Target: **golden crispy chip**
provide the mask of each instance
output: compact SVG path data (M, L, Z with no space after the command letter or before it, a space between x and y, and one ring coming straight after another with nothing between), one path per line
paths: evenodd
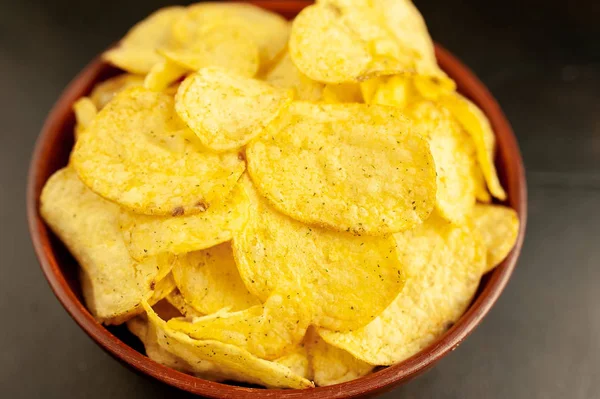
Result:
M476 291L485 268L485 248L478 234L467 225L457 226L447 222L435 214L426 223L413 230L395 234L401 262L407 266L408 280L403 290L388 308L378 317L365 327L346 333L341 333L320 329L319 334L330 344L345 350L363 361L375 365L390 365L401 361L417 353L431 343L456 322L468 307Z
M225 70L217 68L205 68L187 78L181 85L176 95L175 106L177 113L198 136L203 145L215 151L235 150L242 147L259 134L291 103L293 93L289 90L279 89L261 81L229 74Z
M499 180L494 162L495 150L495 136L489 121L485 115L477 106L461 95L457 94L450 96L445 96L440 99L440 104L447 108L460 123L473 139L477 152L477 158L491 194L495 197L501 200L506 200L506 194Z
M515 245L519 230L520 222L517 214L513 209L501 206L491 205L483 205L479 204L474 208L473 219L476 228L479 232L487 248L487 265L486 272L490 271L501 263L508 255Z
M363 99L360 85L356 83L345 83L347 84L328 85L324 88L322 97L324 102L329 103L364 103Z
M369 94L367 103L391 106L400 108L404 108L412 102L420 99L416 94L411 78L406 76L398 75L387 78L378 78L362 83L363 92L366 90Z
M144 81L144 87L149 90L160 92L164 91L171 85L185 75L188 69L166 58L155 64L146 77Z
M97 114L98 110L92 100L88 97L82 97L74 103L73 108L75 115L76 122L75 133L76 138L89 126Z
M190 71L196 71L205 67L219 67L223 69L242 76L251 77L255 76L259 68L259 53L257 45L250 37L247 29L229 26L225 25L215 25L208 29L198 31L195 38L184 43L158 50L165 58Z
M395 255L395 244L390 237L360 237L305 225L275 211L257 194L250 181L244 177L243 181L254 207L244 230L234 235L233 247L238 269L249 291L264 301L274 292L285 292L295 297L297 291L307 299L303 306L311 312L313 324L337 330L349 330L366 324L382 311L400 291L404 283L404 274L402 266Z
M473 169L476 165L472 156L471 139L455 121L447 110L439 107L428 101L412 102L404 111L412 120L416 130L427 138L435 162L437 175L437 185L436 206L440 214L449 221L460 224L464 222L471 213L476 201L475 194L475 182L472 176Z
M103 54L103 58L114 65L129 72L139 74L147 74L155 64L161 61L161 57L156 53L156 49L168 45L171 41L171 30L173 25L177 20L185 15L185 9L182 7L166 7L155 12L142 21L135 25L120 42L118 46L107 51Z
M148 301L151 305L155 304L166 298L170 293L174 291L177 287L172 273L169 273L163 278L159 280L155 283L152 297L149 298ZM180 262L179 258L178 261L173 265L176 266Z
M288 51L286 51L279 61L275 65L266 75L264 80L274 86L285 89L293 89L295 93L294 98L301 101L307 101L316 102L321 100L324 85L309 78L298 70L298 69L292 61Z
M294 348L287 354L273 361L290 369L294 373L300 376L309 380L313 380L312 370L311 368L307 350L303 342Z
M202 149L194 136L176 116L172 97L165 94L150 91L143 88L131 88L120 94L100 112L86 132L76 144L72 157L72 162L83 182L95 192L127 209L141 214L178 216L206 211L216 200L227 196L245 169L245 164L236 153L215 154Z
M118 324L140 312L141 301L150 298L158 281L169 272L175 260L172 256L153 257L138 263L130 257L118 227L119 207L101 198L92 192L80 182L74 170L69 167L56 172L47 182L42 193L40 212L53 231L58 235L78 261L82 269L82 281L83 295L89 310L98 320L106 324Z
M487 204L491 203L492 198L487 188L486 182L478 162L474 163L474 169L472 173L472 177L476 188L475 194L478 201L482 203Z
M249 145L247 151L248 169L259 191L281 212L308 223L358 234L382 235L411 228L427 219L435 203L436 182L435 167L428 144L418 134L412 134L399 113L391 107L369 106L357 104L327 105L294 102L283 119L268 127L269 132Z
M364 376L371 373L375 367L358 359L347 352L331 345L326 342L311 328L306 337L308 352L313 373L313 380L317 386L326 386L338 384L353 380Z
M264 359L274 360L289 352L301 342L310 322L310 312L307 308L306 301L302 293L290 291L290 294L272 294L264 304L236 312L230 312L226 309L201 318L195 318L192 322L181 319L173 319L168 322L169 327L185 333L195 339L206 340L213 340L234 345Z
M232 3L201 3L188 7L186 16L177 22L173 28L173 34L180 43L188 43L197 39L204 30L217 26L224 31L233 29L247 32L248 38L252 40L258 49L261 67L268 67L270 64L285 47L288 40L290 28L289 22L279 15L256 6L250 4Z
M258 358L246 351L235 346L212 340L201 341L192 339L188 336L169 327L167 323L160 319L148 305L144 304L150 323L156 328L158 345L170 353L181 358L193 367L194 373L204 374L208 372L215 376L221 376L227 379L258 384L275 388L290 388L301 389L315 386L312 382L294 373L288 368L280 364Z
M143 86L144 82L144 77L139 75L129 74L125 73L109 79L94 86L94 88L91 93L90 97L98 110L103 108L120 92L131 87Z
M182 316L191 318L196 317L200 317L203 315L197 311L188 303L186 301L177 287L165 298L167 302L179 312ZM160 316L165 319L162 315Z
M177 217L140 215L132 212L122 212L120 222L125 241L132 256L136 259L143 259L147 257L166 252L177 254L182 254L209 248L232 239L234 231L238 231L242 229L248 217L250 203L245 191L238 183L226 198L217 202L202 213Z
M212 314L224 308L228 308L233 311L243 310L261 303L256 297L249 293L241 279L235 263L230 243L225 243L214 247L180 256L180 261L173 267L173 275L180 292L188 303L199 312L205 314Z

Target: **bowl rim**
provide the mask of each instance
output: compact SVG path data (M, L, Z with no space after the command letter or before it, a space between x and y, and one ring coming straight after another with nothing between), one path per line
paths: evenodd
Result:
M301 390L270 390L240 387L208 381L179 372L156 363L126 344L97 322L69 286L61 270L50 241L51 233L38 213L39 195L46 180L41 172L42 164L48 160L56 143L55 139L70 117L71 104L83 93L89 92L93 84L97 83L99 75L109 67L97 56L67 86L50 112L37 139L29 167L26 202L29 231L37 258L52 290L65 309L77 324L99 345L111 355L140 372L179 389L210 398L232 397L273 398L351 398L383 392L409 380L428 369L461 344L473 331L495 303L506 286L515 267L523 245L527 221L527 187L523 163L517 141L509 123L495 99L474 73L448 51L436 43L436 54L441 68L456 81L460 92L475 102L489 118L498 142L497 160L505 166L506 180L505 185L510 194L508 204L519 213L521 224L516 245L504 262L492 272L484 288L453 327L422 351L399 363L358 379L337 385ZM305 1L261 1L253 2L284 14L287 10L291 13L310 3Z

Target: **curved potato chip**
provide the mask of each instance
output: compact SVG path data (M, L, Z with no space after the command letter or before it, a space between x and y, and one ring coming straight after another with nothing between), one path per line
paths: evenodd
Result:
M478 162L476 162L473 169L472 176L475 184L476 190L475 192L477 200L482 203L487 204L491 203L492 198L487 188L486 182Z
M204 68L189 77L181 84L175 99L175 108L178 114L196 134L204 146L216 151L234 150L242 147L264 130L292 101L292 92L285 90L279 89L261 81L229 74L224 70L217 68Z
M458 226L451 224L434 214L426 223L412 230L395 235L401 262L407 265L408 280L403 290L386 310L377 318L365 327L346 333L338 333L323 329L318 330L321 337L330 344L345 350L359 359L374 365L390 365L401 361L417 353L431 343L456 322L468 307L476 291L485 268L485 248L478 234L468 225Z
M148 303L153 305L164 299L172 292L177 288L176 284L172 273L169 273L163 278L157 281L154 286L152 296L148 299ZM178 264L181 261L178 259L174 266Z
M447 110L442 109L427 101L412 102L405 110L407 116L411 117L416 129L427 138L436 165L437 183L436 206L440 214L449 221L459 224L463 223L471 213L476 202L475 193L475 182L471 176L474 166L474 161L471 154L470 138L454 120Z
M270 126L267 134L251 143L247 149L248 170L258 189L276 209L300 221L356 234L383 235L408 229L427 219L435 203L436 184L435 167L428 144L420 136L409 131L409 126L394 108L354 104L334 105L322 105L306 103L293 103L283 119Z
M201 251L194 252L181 256L172 271L177 286L185 299L194 309L203 314L212 314L224 308L229 308L233 311L243 310L255 305L259 305L260 301L256 297L249 293L239 275L230 244L226 243Z
M40 212L47 223L67 247L80 264L83 295L88 308L95 318L106 324L119 324L141 311L141 301L152 297L156 284L170 271L175 259L171 256L151 257L142 262L136 262L130 257L118 227L119 206L103 199L92 192L80 181L72 168L68 167L55 173L48 181L41 194Z
M176 63L166 58L164 58L154 65L144 80L144 87L149 90L161 92L168 88L172 84L184 76L188 70Z
M83 182L95 192L129 210L142 214L178 216L206 211L216 200L227 196L245 169L245 164L236 153L214 154L201 148L193 135L176 116L173 101L170 96L140 88L131 88L120 94L100 112L86 132L77 142L71 160Z
M473 103L461 95L456 93L455 95L442 97L440 100L440 104L447 108L469 134L473 139L477 152L477 158L491 194L495 197L501 200L506 200L506 194L499 180L494 162L495 150L495 136L489 121L483 112Z
M157 50L165 58L191 71L196 71L205 67L219 67L242 76L251 77L255 76L259 68L259 55L258 48L249 36L247 30L234 27L216 25L211 28L202 31L195 40L181 45Z
M95 85L90 95L90 97L98 110L100 110L106 106L116 95L122 91L131 87L143 86L144 82L144 77L139 75L124 73Z
M483 205L479 204L475 206L473 214L473 221L483 240L487 248L487 264L486 273L490 271L500 264L508 255L515 246L519 231L520 223L517 213L513 209L502 206L492 205Z
M196 317L200 317L203 315L198 312L187 303L185 299L182 295L178 288L176 288L165 298L167 302L179 312L182 316L191 318ZM166 319L162 316L161 314L161 318Z
M339 384L359 378L369 374L373 371L375 367L356 358L347 352L331 345L325 342L312 328L307 336L307 341L308 352L313 373L313 377L314 381L317 386L327 386Z
M107 51L103 55L103 59L120 68L129 72L139 74L147 74L152 68L156 64L161 61L160 55L156 53L156 49L170 43L172 26L177 20L185 15L185 8L175 6L161 9L152 14L145 19L134 26L125 36L120 42L118 46Z
M249 39L253 41L258 48L261 67L268 67L270 64L285 47L289 37L290 26L289 22L279 15L251 4L233 3L200 3L188 7L186 16L177 22L173 28L173 34L181 44L196 41L203 31L217 25L223 30L233 29L246 31Z
M97 114L98 110L92 100L88 97L82 97L76 101L73 106L73 110L75 114L76 123L75 132L76 139L91 123Z
M336 330L348 330L364 325L374 318L393 300L404 284L404 271L395 254L395 244L390 237L360 237L305 225L273 210L256 192L248 178L242 178L254 208L245 227L241 232L234 234L233 249L239 272L250 292L265 301L275 292L291 294L299 293L306 298L303 306L312 313L312 324Z
M307 350L303 343L294 348L291 352L273 361L290 369L293 373L309 380L313 380L312 372L309 359Z
M264 80L273 86L285 89L293 89L295 93L294 98L301 101L307 101L316 102L321 100L324 87L324 85L309 78L301 72L298 69L292 61L288 51L287 50L278 62L266 75Z
M194 372L204 374L209 372L213 375L219 375L236 381L253 383L275 388L290 388L301 389L315 386L312 382L294 373L288 368L280 364L258 358L248 352L233 345L225 344L221 342L208 340L204 341L195 340L184 334L170 328L166 322L159 318L149 305L144 304L150 323L156 328L158 344L165 350L184 360L194 368Z
M183 254L209 248L232 239L234 231L238 231L242 229L248 217L250 203L245 190L238 183L225 199L217 202L202 213L175 217L166 216L149 216L123 211L120 220L120 225L125 241L132 256L136 259L140 259L166 252L177 254Z

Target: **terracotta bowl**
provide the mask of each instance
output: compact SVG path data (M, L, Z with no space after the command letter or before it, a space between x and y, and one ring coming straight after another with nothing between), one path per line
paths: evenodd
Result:
M242 387L205 381L170 369L153 362L143 354L143 346L123 327L107 328L97 323L83 304L76 272L78 265L44 223L38 212L38 201L42 188L49 177L57 170L66 165L73 143L74 115L70 107L78 97L88 94L96 83L118 73L118 71L96 58L71 82L56 103L48 117L37 141L31 162L28 180L27 203L30 234L42 269L54 293L77 324L108 353L134 370L186 391L211 398L352 398L373 396L398 386L428 369L460 344L476 327L494 304L506 285L516 264L522 246L527 216L527 194L523 163L517 143L510 126L498 104L490 93L473 73L450 53L438 45L435 49L441 68L456 81L460 92L480 106L490 119L498 141L497 165L501 179L508 192L508 204L520 214L521 229L516 247L503 264L483 279L476 297L469 309L455 325L434 343L419 353L397 365L382 369L371 375L339 385L308 390L270 390ZM291 18L310 2L304 1L256 1L257 4Z

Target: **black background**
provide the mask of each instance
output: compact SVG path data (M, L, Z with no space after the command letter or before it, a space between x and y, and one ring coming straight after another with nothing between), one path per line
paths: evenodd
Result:
M428 373L384 397L389 398L600 398L600 119L600 13L595 1L467 0L415 0L424 15L434 38L467 63L485 82L497 98L513 124L525 158L530 190L530 223L523 254L514 275L503 296L476 332L459 348ZM171 2L154 0L68 1L0 0L0 317L0 396L8 398L75 398L186 397L182 393L132 373L110 358L79 329L54 298L38 266L27 233L24 198L27 167L33 144L48 110L72 77L95 55L119 38L128 27L152 11Z

